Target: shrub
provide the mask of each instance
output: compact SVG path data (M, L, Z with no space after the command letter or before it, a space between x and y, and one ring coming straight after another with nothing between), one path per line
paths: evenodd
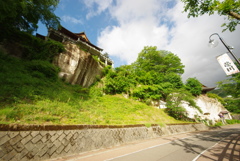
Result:
M207 93L207 96L211 98L217 99L223 106L225 103L224 99L216 94L212 93Z
M55 66L49 62L47 61L37 60L33 60L29 62L26 65L27 69L31 71L33 76L39 77L43 77L42 76L43 73L47 78L55 80L59 77L58 76L59 69Z
M64 47L62 43L52 40L50 40L50 39L46 41L36 37L28 33L19 31L13 31L10 36L13 38L4 42L4 45L10 53L11 54L19 56L22 58L29 60L46 60L50 62L52 62L54 57L60 53L64 51ZM12 51L11 46L12 43L14 46L14 48L19 48L20 52L19 50L17 55L16 51ZM10 50L9 47L6 46L10 46Z
M224 99L225 103L224 105L226 109L233 113L235 113L239 114L240 112L240 107L239 109L240 105L240 99L238 98L226 98Z
M226 120L227 124L240 124L240 120L236 120L232 119L233 120Z

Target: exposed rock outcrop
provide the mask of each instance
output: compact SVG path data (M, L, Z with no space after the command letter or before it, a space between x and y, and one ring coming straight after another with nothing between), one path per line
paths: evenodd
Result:
M72 84L78 84L84 87L88 87L93 83L96 81L97 76L101 77L102 75L103 64L99 61L93 58L93 56L88 52L83 50L76 44L69 42L64 42L65 50L65 52L61 53L56 57L55 56L54 64L56 64L60 69L59 77L63 78L66 82L68 82Z
M230 114L224 106L216 99L210 98L205 95L199 95L195 100L197 106L199 106L202 111L202 113L197 109L191 106L190 106L188 102L182 101L181 106L186 109L187 115L189 118L203 120L207 120L212 122L212 124L213 124L217 123L215 122L221 119L219 118L218 114L221 112L224 112L224 117L227 119L232 119L231 115ZM168 108L164 105L166 104L165 102L161 102L159 108Z

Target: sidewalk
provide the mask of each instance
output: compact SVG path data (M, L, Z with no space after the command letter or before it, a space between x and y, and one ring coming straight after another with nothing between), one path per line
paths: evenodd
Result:
M216 144L212 147L206 150L197 160L198 161L206 161L210 160L223 161L239 161L240 159L240 134L233 134L226 138L225 138ZM223 128L228 128L237 126L237 125L228 125L226 126L221 127ZM239 124L238 126L239 127Z

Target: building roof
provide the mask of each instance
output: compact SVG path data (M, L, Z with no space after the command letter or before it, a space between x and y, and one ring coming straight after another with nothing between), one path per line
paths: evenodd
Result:
M215 89L217 87L208 87L202 84L202 92L205 93Z
M76 36L77 34L77 36L82 38L83 39L87 42L90 42L85 33L86 32L81 32L79 33L75 33Z
M76 41L80 40L86 43L96 49L100 51L102 51L104 50L100 48L91 43L87 37L85 33L86 32L74 33L73 33L65 28L61 26L58 30L60 32L67 36Z

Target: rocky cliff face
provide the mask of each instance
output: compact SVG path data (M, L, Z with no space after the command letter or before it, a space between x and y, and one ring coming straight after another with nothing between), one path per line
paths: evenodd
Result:
M227 110L218 100L211 98L210 98L205 95L199 95L195 100L196 104L201 108L202 112L201 114L197 109L190 106L186 103L183 103L182 106L183 107L187 110L188 116L190 118L196 118L196 116L201 119L204 119L211 120L213 124L214 123L220 119L218 115L219 113L223 111L227 111ZM232 119L230 115L230 114L224 114L224 115L226 119Z
M56 64L60 69L59 77L63 78L66 82L68 82L72 84L78 84L84 87L88 87L93 83L96 81L96 77L99 76L101 77L102 73L103 65L98 61L94 59L92 55L88 52L83 50L81 50L79 46L73 43L69 42L65 42L64 44L66 52L61 53L55 58L54 62L55 66Z
M218 100L211 98L210 98L205 95L199 95L195 100L197 106L199 106L202 111L202 113L199 112L198 109L195 108L191 106L190 107L188 102L182 101L181 106L186 109L187 115L189 118L196 119L205 120L209 120L214 124L218 121L220 120L218 114L223 111L227 111L227 110ZM167 108L165 104L167 104L164 102L160 102L160 104L159 108ZM232 119L230 113L225 113L224 115L226 119Z

